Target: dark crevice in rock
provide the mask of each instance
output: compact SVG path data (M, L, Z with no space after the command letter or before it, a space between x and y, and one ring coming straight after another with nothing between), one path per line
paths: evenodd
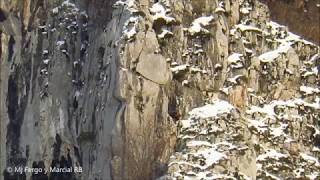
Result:
M56 160L53 160L51 166L52 171L50 174L49 180L76 180L73 170L69 170L73 168L72 164L72 160L69 153L68 154L66 159L66 157L62 155L60 159ZM67 172L60 172L60 170L58 170L62 168Z
M59 134L56 134L56 141L53 146L53 159L51 163L51 168L52 170L50 175L49 180L73 180L77 179L74 176L74 172L72 171L67 170L73 167L73 163L72 159L70 155L70 150L68 150L67 157L66 157L63 155L61 155L61 150L62 140ZM58 168L63 168L64 169L68 171L66 172L61 173Z
M2 22L6 20L7 19L3 10L1 8L0 11L0 22Z
M11 61L13 57L14 51L15 40L13 36L10 36L8 46L8 61L10 62Z
M98 52L98 58L99 60L103 60L105 49L104 47L99 47Z
M78 162L79 162L79 165L82 166L83 165L81 152L80 151L78 147L74 146L74 152Z
M314 140L314 146L318 147L319 149L320 147L320 135L319 134L315 136L313 142Z
M94 105L93 111L94 110L92 113L91 120L92 120L91 125L92 125L92 129L90 134L92 134L91 137L92 135L92 140L95 136L96 128L96 120L97 122L96 117L96 113L95 115L97 106L97 100Z
M53 158L55 159L59 158L60 154L60 150L62 142L61 138L59 134L56 134L56 141L53 146Z
M4 171L3 175L4 179L5 180L26 180L26 175L25 173L21 174L17 174L9 173L8 171Z
M41 169L41 172L36 172L32 173L31 178L31 180L48 180L48 176L45 172L45 166L44 161L40 161L38 162L34 161L32 164L32 168L39 169Z
M169 97L168 112L168 113L171 117L173 119L176 121L180 119L180 115L177 103L176 97L174 96L170 98Z
M30 62L23 62L23 68L16 64L14 71L9 75L8 82L8 92L6 100L7 110L9 121L7 127L7 132L6 137L7 141L6 143L6 147L8 154L7 159L6 157L7 162L7 166L16 167L23 167L27 164L27 159L23 156L28 154L22 154L20 144L21 128L23 123L30 87L29 80L30 82ZM15 175L9 174L8 179L12 177L16 178L16 179L21 177L24 178L22 174ZM24 88L22 90L21 85L24 84Z
M79 105L78 101L76 97L74 97L73 100L73 104L72 105L74 109L77 109Z
M11 145L11 155L14 156L19 149L19 142L21 123L21 115L19 118L19 105L18 100L19 102L18 87L16 79L16 78L11 75L9 78L8 85L8 89L7 104L9 120L8 129L7 139L10 141L9 145Z
M80 38L82 45L81 43L80 56L80 60L83 61L84 61L86 52L87 52L87 48L89 40L89 35L87 31L88 30L82 30L80 33Z

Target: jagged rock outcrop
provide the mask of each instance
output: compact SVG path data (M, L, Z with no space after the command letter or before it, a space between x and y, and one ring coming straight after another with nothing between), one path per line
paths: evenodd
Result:
M319 90L319 47L289 32L287 28L271 21L266 6L256 1L243 0L238 2L240 6L230 11L239 13L239 24L226 24L230 33L223 33L229 38L226 46L228 50L224 62L228 62L217 67L227 67L223 74L226 79L220 84L219 91L213 91L213 98L207 98L207 105L191 110L187 118L178 122L178 138L176 152L171 156L168 167L168 174L158 179L310 179L316 179L320 178L319 149L319 144L317 138L319 134L319 111L320 107ZM220 18L228 18L228 1L217 5L216 12L225 12L218 15L217 24Z
M267 6L255 0L186 0L182 1L164 0L155 1L149 0L78 0L32 1L0 1L0 64L0 162L1 180L17 179L86 180L127 180L166 178L201 177L205 179L230 177L273 178L318 176L319 120L319 47L289 32L287 28L271 21ZM25 167L56 168L82 167L83 173L30 173L9 172L11 167ZM209 113L199 117L199 112L193 109L213 100L214 104L208 107ZM285 163L277 164L278 159Z

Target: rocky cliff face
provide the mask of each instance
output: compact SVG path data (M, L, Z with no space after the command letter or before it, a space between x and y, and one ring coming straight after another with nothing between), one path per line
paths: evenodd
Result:
M320 12L319 14L320 8L320 0L279 0L281 1L275 0L260 0L267 4L270 10L271 18L272 19L284 25L289 26L291 31L300 34L304 36L304 38L308 39L319 45L320 43Z
M267 6L255 0L192 0L178 1L122 0L36 1L0 1L1 58L0 73L0 168L3 173L0 179L37 179L68 180L72 179L97 180L175 179L258 178L317 178L319 170L319 69L319 47L289 32L287 28L271 21ZM57 167L82 167L83 173L33 173L28 171L24 173L9 172L12 167L38 167L42 168Z

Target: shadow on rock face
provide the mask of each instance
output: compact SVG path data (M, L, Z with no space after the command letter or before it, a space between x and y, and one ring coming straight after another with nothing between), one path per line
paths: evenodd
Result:
M6 20L6 18L5 14L1 8L0 11L0 22L2 22Z

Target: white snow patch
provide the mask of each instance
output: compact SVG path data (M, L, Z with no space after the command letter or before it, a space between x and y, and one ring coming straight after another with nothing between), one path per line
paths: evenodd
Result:
M238 29L243 32L248 31L253 31L262 32L262 30L256 27L242 24L239 24L234 27L237 29Z
M215 9L215 13L224 12L226 12L224 8L222 7L218 7Z
M199 156L201 156L205 158L205 163L206 165L202 168L200 169L206 169L206 168L211 166L215 164L218 164L221 160L228 159L226 155L217 151L213 148L209 148L211 149L206 149L197 151L194 155Z
M207 34L210 32L204 27L207 27L214 19L215 18L211 15L212 16L206 16L200 17L194 20L192 23L190 28L188 28L188 32L192 35L198 34L199 33L203 33Z
M320 90L317 88L310 87L306 86L300 86L300 91L306 94L306 95L310 95L316 93L320 93Z
M176 19L168 16L167 17L167 13L171 11L169 10L167 10L164 6L160 4L160 2L154 4L153 5L150 9L151 14L153 14L153 20L156 20L161 19L165 20L167 24L170 23L174 22L175 20Z
M65 41L63 40L59 40L61 41L57 41L56 44L58 47L59 47L65 44Z
M47 50L43 50L43 53L41 54L45 55L49 53L49 51Z
M252 9L253 8L246 7L242 7L244 8L240 8L240 12L243 14L249 14Z
M43 62L45 64L49 64L50 60L51 59L44 59Z
M286 133L285 135L284 130L286 129L287 125L285 124L281 124L281 126L276 128L270 128L271 130L270 134L274 136L275 137L286 137Z
M241 58L243 55L239 53L234 53L230 55L227 59L227 60L229 64L234 63L238 63L236 62L241 61Z
M63 2L62 5L63 6L74 8L75 8L75 4L70 2L71 1L67 0Z
M263 133L268 130L268 125L266 125L263 121L255 120L248 120L248 123L249 121L248 127L254 127L259 133Z
M242 75L238 75L231 78L229 78L226 80L234 84L237 84L237 80L242 77L244 76Z
M283 44L286 44L294 42L301 42L307 45L311 45L313 46L314 44L310 42L305 40L299 36L288 31L286 37L277 39L275 40ZM274 35L282 31L281 30L281 29L285 29L285 26L283 26L275 22L271 21L269 22L267 22L267 27L268 25L271 29L271 33ZM270 34L266 32L264 32L267 34Z
M196 108L189 112L190 115L193 116L203 118L215 117L220 114L230 112L234 107L226 101L220 100L216 100L218 101L215 101L211 104L206 105L202 107Z
M308 155L304 153L300 153L300 157L301 157L306 161L310 163L314 163L315 166L319 167L320 166L320 162L319 164L318 159L312 156Z
M182 126L182 129L186 129L191 127L192 123L191 124L191 120L181 120L180 122Z
M125 38L129 40L132 40L135 36L137 33L137 28L139 20L139 17L137 16L133 17L130 17L126 22L124 25L124 28L123 33Z
M157 35L158 37L158 38L162 39L166 37L167 36L172 36L173 34L171 31L164 29L163 28L161 33Z
M125 8L131 12L137 12L137 9L135 4L135 0L120 0L116 2L115 3L112 7L117 8L121 7L121 6Z
M188 147L201 146L213 147L214 146L210 143L206 141L199 141L193 140L195 141L191 141L187 143L187 145Z
M271 51L265 53L259 56L259 60L263 62L271 62L278 58L281 54L286 53L287 53L290 48L291 48L290 44L283 44L279 46L278 49Z
M316 60L320 58L320 54L317 54L313 55L310 59L311 62L315 62Z
M54 14L58 14L59 13L59 9L60 8L56 7L52 9L52 13Z
M273 149L269 149L265 154L262 154L257 157L257 161L265 161L269 159L280 160L282 158L287 158L288 156L288 155L280 153Z
M169 69L173 72L177 72L186 70L189 66L188 64L183 64L185 65L180 65Z
M273 101L268 104L264 104L264 106L262 107L255 106L251 106L249 110L245 111L249 114L252 114L256 112L260 113L265 114L269 117L272 118L276 115L274 111L274 108L277 106L291 107L295 107L298 104L305 104L306 102L300 99L295 99L291 100L284 101L280 100L277 100Z

